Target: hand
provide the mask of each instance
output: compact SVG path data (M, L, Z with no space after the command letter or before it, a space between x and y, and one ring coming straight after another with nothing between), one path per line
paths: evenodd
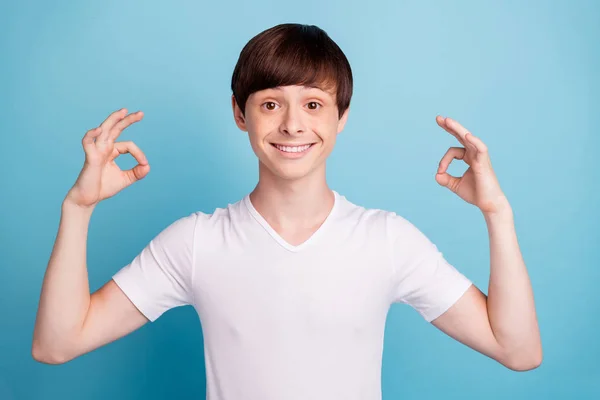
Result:
M144 116L141 111L127 115L127 109L112 112L100 126L87 132L83 138L82 143L85 153L85 160L84 165L74 185L68 193L66 200L81 207L92 207L101 201L114 195L126 187L143 178L148 174L150 167L146 158L142 151L131 141L115 142L123 130L130 125L141 120ZM115 162L118 155L129 153L137 160L138 164L130 170L122 171Z
M449 118L437 116L436 120L439 126L455 137L463 147L451 147L440 161L435 179L439 184L448 188L464 200L476 206L485 214L493 214L508 207L508 202L501 189L492 167L487 147L481 140L473 135L458 122ZM451 176L446 172L453 159L463 160L469 167L462 177Z

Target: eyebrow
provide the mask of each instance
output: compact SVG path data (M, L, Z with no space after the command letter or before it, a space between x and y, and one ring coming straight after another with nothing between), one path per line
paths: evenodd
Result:
M301 87L305 90L316 89L323 91L325 91L325 90L318 86L310 85L304 85ZM282 91L283 89L280 87L273 87L272 90Z

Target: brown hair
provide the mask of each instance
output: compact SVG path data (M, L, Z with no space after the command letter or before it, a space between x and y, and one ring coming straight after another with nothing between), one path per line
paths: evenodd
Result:
M353 87L353 78L349 62L343 52L325 31L314 25L290 24L280 24L264 31L252 38L242 50L234 70L231 83L232 92L243 114L247 99L254 92L274 87L292 85L316 86L335 95L340 118L350 104Z

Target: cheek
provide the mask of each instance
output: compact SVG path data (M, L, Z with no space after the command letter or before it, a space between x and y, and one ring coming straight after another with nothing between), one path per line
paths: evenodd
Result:
M315 119L313 126L313 131L319 135L323 140L329 141L334 140L337 133L338 125L338 119L336 118L329 117L325 118Z
M252 115L247 121L246 125L249 133L250 133L252 138L256 140L261 140L276 128L277 126L275 118L266 118L263 116Z

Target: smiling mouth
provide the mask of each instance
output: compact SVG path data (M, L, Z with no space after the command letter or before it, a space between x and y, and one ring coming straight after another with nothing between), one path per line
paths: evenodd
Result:
M271 143L272 146L283 152L290 153L300 153L304 152L314 145L316 143L310 143L302 145L298 145L290 146L273 143Z

